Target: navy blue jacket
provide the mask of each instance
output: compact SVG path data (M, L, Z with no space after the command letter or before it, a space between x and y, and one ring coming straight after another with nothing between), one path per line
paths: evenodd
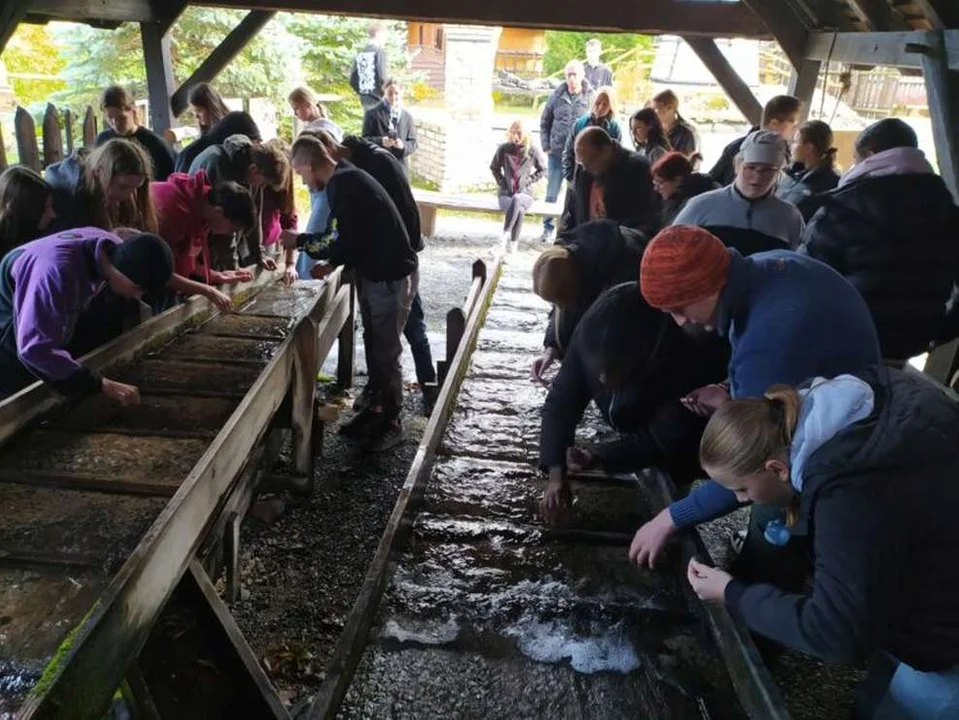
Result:
M955 515L959 493L959 404L931 381L911 371L903 372L877 366L855 373L875 390L875 405L870 417L845 429L814 452L804 466L799 519L812 539L815 573L811 596L792 594L768 584L745 585L735 580L726 587L725 604L752 629L783 644L831 661L857 663L881 649L920 671L941 671L959 666L959 567L953 555L959 544L959 527Z
M831 268L823 263L790 251L779 250L760 253L745 258L730 248L731 259L727 282L721 294L716 329L729 337L732 353L729 368L730 393L733 398L760 397L774 384L797 385L809 378L820 376L830 378L845 373L853 373L881 361L878 337L868 309L855 288ZM687 527L728 513L738 505L735 494L714 482L709 481L669 507L676 527Z

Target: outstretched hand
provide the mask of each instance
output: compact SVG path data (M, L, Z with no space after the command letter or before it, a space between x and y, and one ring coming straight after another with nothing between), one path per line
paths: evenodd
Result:
M730 393L723 385L712 384L697 389L680 399L681 404L695 414L706 417L712 415L721 405L730 400Z
M725 597L725 590L732 578L730 574L699 562L691 557L687 570L687 577L694 591L701 600L709 602L723 602Z

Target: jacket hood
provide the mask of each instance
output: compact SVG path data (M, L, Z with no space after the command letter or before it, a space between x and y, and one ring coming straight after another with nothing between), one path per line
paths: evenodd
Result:
M79 185L83 170L82 160L86 152L78 149L61 161L48 166L44 172L44 177L53 187L72 190Z
M869 416L874 408L874 391L866 382L852 375L842 375L829 380L822 378L815 378L809 387L799 390L802 402L790 451L791 481L796 490L801 492L803 488L803 471L805 463L813 453L845 429Z
M850 424L807 456L802 474L805 490L803 504L807 515L813 497L829 484L842 481L845 477L927 466L942 460L952 462L955 455L956 429L959 425L959 404L947 391L932 380L913 370L896 370L880 365L856 373L856 377L869 385L873 392L874 404L873 411L857 423Z
M249 151L253 143L247 135L236 134L228 137L223 141L222 146L228 158L232 161L242 153Z
M183 173L172 173L165 182L175 187L179 196L187 200L192 208L200 208L211 188L211 183L205 170L200 169L193 176Z
M892 175L921 174L931 174L935 172L922 151L916 148L901 147L874 154L851 168L840 180L839 187L843 187L859 179L866 177L878 177Z

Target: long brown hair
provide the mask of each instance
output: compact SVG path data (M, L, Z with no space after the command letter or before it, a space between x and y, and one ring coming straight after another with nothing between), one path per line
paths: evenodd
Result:
M290 153L290 147L282 140L278 138L263 143L262 147L268 151L268 171L260 170L268 180L279 179L277 183L271 185L271 190L277 194L277 206L283 215L292 215L296 212L293 182L293 174L291 170L289 161Z
M77 201L87 203L93 225L109 230L119 227L130 227L146 232L156 233L158 229L157 218L148 185L153 177L152 160L144 148L136 142L116 137L87 154L83 160L84 170ZM113 178L121 175L141 176L143 181L136 191L132 202L108 203L106 193Z
M702 467L710 472L726 474L739 478L749 476L762 470L766 461L787 454L795 432L802 400L795 388L783 385L773 385L762 398L748 398L735 400L725 403L714 413L704 431L700 445L700 462ZM787 514L787 523L791 525L795 522L798 506L795 498Z
M11 166L0 175L0 256L16 247L39 237L41 233L39 225L53 192L51 187L38 173L24 166Z
M211 127L221 120L230 112L219 93L208 83L199 83L190 90L188 97L189 104L201 107L207 110L210 116L210 125L206 128L201 128L205 133Z

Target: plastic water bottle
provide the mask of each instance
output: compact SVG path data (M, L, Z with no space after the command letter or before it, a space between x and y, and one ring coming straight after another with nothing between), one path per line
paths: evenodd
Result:
M788 543L791 536L790 530L785 525L783 520L776 519L770 521L766 526L764 532L764 536L767 542L776 546L783 546Z

